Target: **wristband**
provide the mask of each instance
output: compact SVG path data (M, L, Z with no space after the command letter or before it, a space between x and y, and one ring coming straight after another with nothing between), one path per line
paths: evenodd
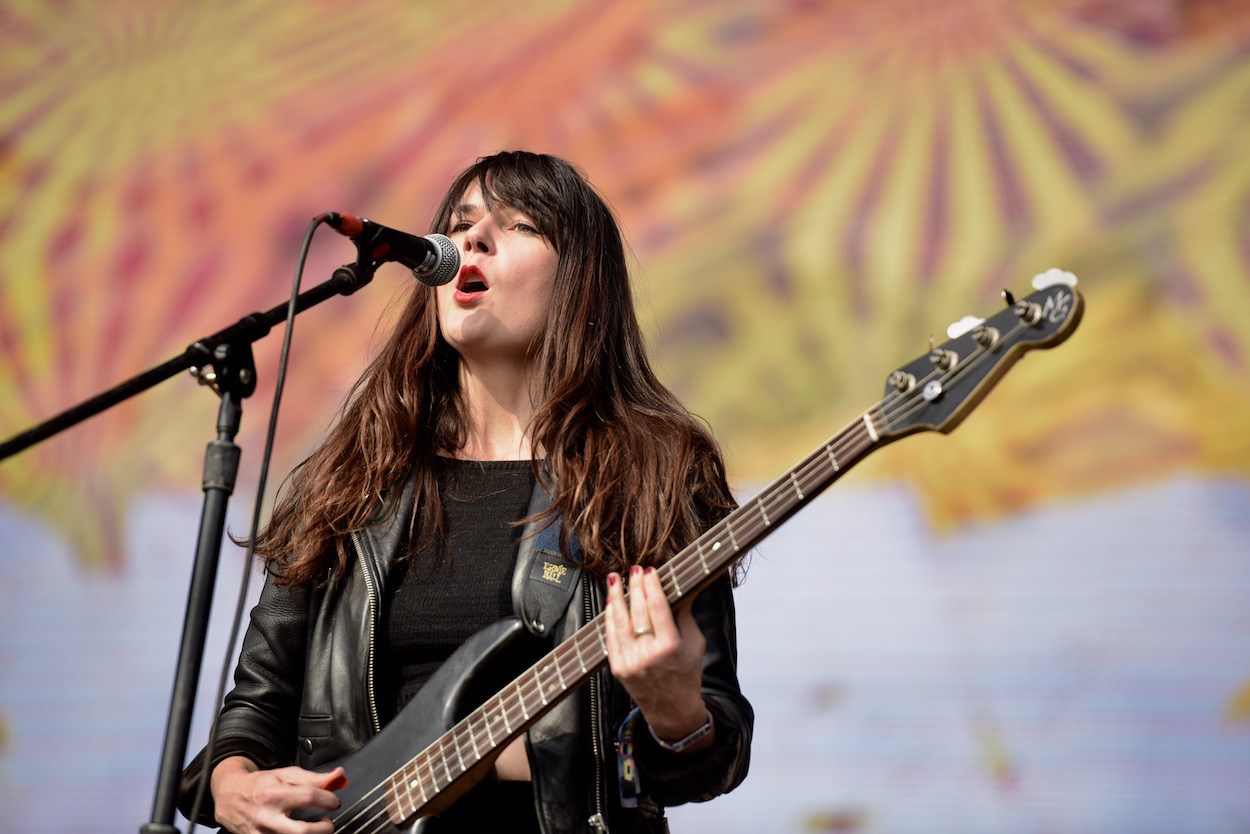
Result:
M648 725L648 729L654 741L664 750L671 753L681 753L712 733L713 729L713 722L711 712L705 708L706 720L704 724L685 737L675 742L670 743L659 738Z

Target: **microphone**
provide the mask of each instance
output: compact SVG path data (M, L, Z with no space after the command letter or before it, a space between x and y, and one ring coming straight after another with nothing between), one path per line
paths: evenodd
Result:
M441 233L422 237L396 230L346 213L329 212L324 216L325 222L340 233L357 241L371 257L379 261L395 261L409 268L417 280L429 286L440 286L453 280L458 273L460 265L458 249L451 239Z

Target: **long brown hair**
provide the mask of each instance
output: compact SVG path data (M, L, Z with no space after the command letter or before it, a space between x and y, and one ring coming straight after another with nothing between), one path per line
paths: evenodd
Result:
M552 244L560 260L544 333L531 349L538 383L538 405L530 423L531 447L543 451L545 469L554 486L552 507L578 535L587 568L601 575L636 564L660 564L733 506L720 451L709 431L657 380L648 360L634 309L621 233L609 208L574 167L558 157L515 151L482 158L455 179L436 213L432 229L448 233L453 211L468 188L476 182L487 203L499 202L525 212ZM255 548L281 583L332 580L348 568L347 535L377 519L383 497L414 477L415 510L410 524L420 547L442 530L442 507L436 483L440 458L465 444L466 416L459 389L458 356L439 333L434 290L417 284L387 341L353 388L339 418L322 445L293 471Z

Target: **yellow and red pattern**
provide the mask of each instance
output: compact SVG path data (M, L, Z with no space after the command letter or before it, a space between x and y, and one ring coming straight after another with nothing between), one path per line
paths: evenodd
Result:
M1239 2L998 1L691 2L552 2L526 7L395 2L270 4L7 3L0 15L0 434L8 437L180 352L187 343L284 298L302 231L313 214L338 208L420 231L451 174L480 154L511 146L556 152L579 163L618 209L637 260L642 312L666 378L724 439L739 480L773 475L877 397L887 372L925 349L928 336L962 315L991 309L1000 288L1025 291L1029 276L1053 265L1076 271L1091 304L1084 328L1062 352L1022 365L951 439L910 441L869 461L860 477L903 478L916 485L937 527L990 518L1040 501L1123 486L1183 469L1250 475L1250 325L1250 60L1250 12ZM61 532L88 566L119 565L126 508L137 493L193 489L215 418L215 398L184 378L163 385L0 465L2 499ZM275 471L285 472L316 438L365 360L376 320L403 281L385 270L376 287L300 317ZM241 444L254 468L275 369L276 336L257 347L262 386L249 404ZM352 256L342 241L316 245L306 284ZM955 488L940 477L956 460L968 476Z

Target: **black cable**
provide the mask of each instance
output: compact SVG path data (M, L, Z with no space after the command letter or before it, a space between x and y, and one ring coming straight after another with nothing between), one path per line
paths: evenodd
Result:
M313 235L317 227L326 221L326 215L320 215L310 223L303 241L292 285L267 434L262 456L249 536L243 564L243 573L230 635L227 644L214 704L216 705L203 759L203 769L189 818L191 823L190 833L195 831L199 814L211 777L213 755L218 727L217 715L223 703L230 667L246 606L254 560L254 544L259 526L268 472L277 425L280 403L285 380L296 312L296 305L306 261Z

